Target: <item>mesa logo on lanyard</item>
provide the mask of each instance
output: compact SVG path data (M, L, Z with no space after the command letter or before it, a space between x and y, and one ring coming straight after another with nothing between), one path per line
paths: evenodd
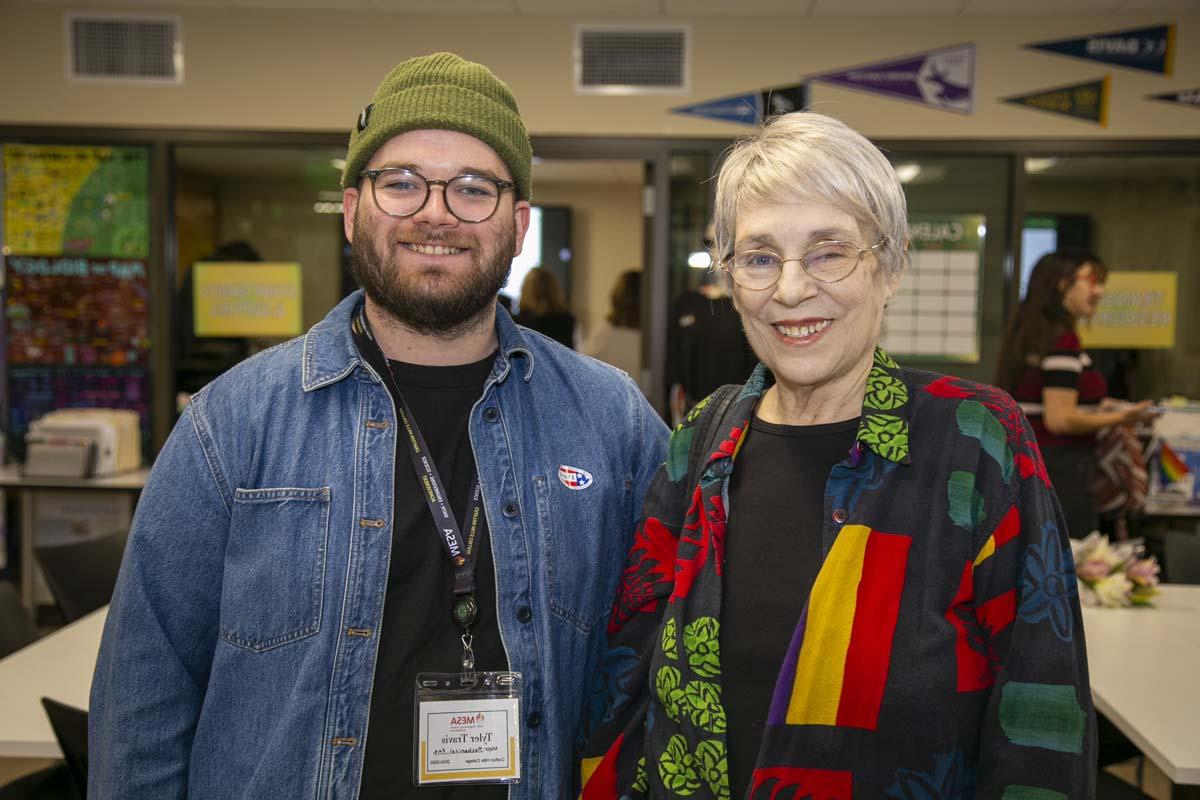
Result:
M564 465L560 465L558 469L558 477L561 483L569 489L574 490L582 490L591 486L594 481L592 474L580 468Z

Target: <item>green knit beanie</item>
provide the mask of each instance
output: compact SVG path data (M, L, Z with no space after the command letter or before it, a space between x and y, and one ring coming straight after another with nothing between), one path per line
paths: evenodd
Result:
M509 88L486 67L450 53L443 52L406 60L394 68L376 90L371 104L364 109L351 132L342 183L347 188L357 185L360 173L377 150L394 136L412 130L453 130L473 136L493 148L512 174L518 199L530 199L532 148L514 97Z

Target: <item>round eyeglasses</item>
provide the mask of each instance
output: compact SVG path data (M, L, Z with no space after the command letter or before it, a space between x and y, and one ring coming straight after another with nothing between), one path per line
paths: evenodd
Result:
M775 252L767 250L751 250L738 253L720 264L720 268L728 272L735 283L744 288L757 291L769 289L775 286L781 278L784 264L790 261L799 261L806 272L815 279L824 283L835 283L844 279L854 272L864 255L873 252L887 242L886 235L876 244L864 250L851 243L838 241L826 241L815 244L798 257L786 258Z
M443 186L445 205L452 215L464 222L473 223L482 222L490 218L498 208L502 192L515 188L515 183L481 175L462 174L448 180L429 179L412 170L403 168L364 169L359 176L371 179L373 197L379 209L390 216L409 217L419 212L427 204L433 185Z

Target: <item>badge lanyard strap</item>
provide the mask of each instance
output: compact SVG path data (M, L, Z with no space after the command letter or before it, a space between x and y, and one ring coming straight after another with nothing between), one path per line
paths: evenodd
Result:
M377 343L371 335L364 313L361 309L355 320L354 332L370 343L369 351L381 362L378 366L387 385L399 402L397 410L405 430L409 456L423 488L423 493L437 529L437 536L453 567L453 592L452 621L463 630L463 673L473 673L474 663L470 628L478 616L478 606L474 597L475 581L475 568L479 553L478 542L479 525L483 515L481 488L477 475L473 478L470 493L471 497L463 523L467 530L465 540L458 522L454 517L444 487L425 441Z

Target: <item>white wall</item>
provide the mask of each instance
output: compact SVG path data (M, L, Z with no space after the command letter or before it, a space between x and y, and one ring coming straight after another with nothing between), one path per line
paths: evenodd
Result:
M78 84L66 81L64 6L0 4L0 124L32 124L346 131L387 71L404 57L446 48L489 65L514 88L531 132L538 135L623 135L723 137L741 130L738 126L671 114L670 107L802 80L806 76L966 42L976 43L976 110L967 116L822 85L813 91L816 109L838 116L870 136L883 138L1126 137L1200 137L1200 116L1196 110L1143 99L1146 94L1200 87L1200 12L1081 15L924 16L709 16L659 21L689 24L693 33L690 95L612 96L576 95L572 88L572 48L576 23L627 21L559 15L435 16L305 10L182 9L186 83L178 87ZM1175 75L1165 77L1026 50L1025 43L1165 23L1177 23ZM999 98L1098 78L1112 74L1112 106L1108 128L1001 103ZM408 50L397 41L417 43Z

